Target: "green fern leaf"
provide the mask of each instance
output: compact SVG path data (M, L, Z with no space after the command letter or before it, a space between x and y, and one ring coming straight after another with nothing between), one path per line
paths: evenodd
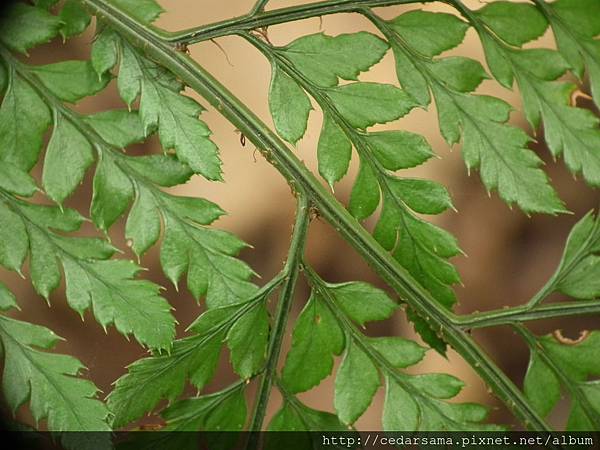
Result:
M380 202L381 194L377 177L371 164L363 157L360 161L358 174L353 185L349 202L348 209L355 218L360 221L364 220L371 216L375 211Z
M31 70L42 82L51 93L61 100L72 103L76 102L87 96L93 95L104 89L110 80L110 77L106 73L99 78L89 61L75 60L70 61L66 61L40 66L32 66Z
M120 60L118 80L119 93L129 107L140 96L140 117L147 133L157 127L162 146L166 150L174 149L179 159L190 166L195 172L201 174L210 180L221 180L221 164L216 146L209 138L211 133L206 124L198 119L199 114L203 111L202 107L189 97L179 94L183 87L173 75L139 54L127 43L119 38L109 30L102 30L98 37L92 57L92 65L99 74L104 74L103 70L108 70Z
M449 58L431 59L436 55L461 43L468 26L458 18L447 14L418 11L404 14L388 22L378 22L389 38L397 60L397 73L400 84L415 98L423 100L429 97L422 92L426 83L436 98L440 128L445 139L450 146L456 144L463 138L463 156L468 168L479 168L482 180L488 190L497 190L501 198L509 204L516 203L525 213L535 212L556 213L566 211L540 167L541 161L527 146L530 140L523 132L506 124L510 113L510 106L499 99L468 94L485 78L485 72L474 62L468 62L463 58L449 62L445 61ZM428 44L420 34L411 32L415 15L419 20L447 31L443 33L437 33L433 44ZM401 69L405 68L407 59L421 74L421 82L415 84L413 75L406 84ZM464 76L462 71L468 68Z
M309 114L312 107L309 99L305 92L286 74L275 65L273 68L269 94L269 106L275 127L280 136L290 143L295 144L305 133Z
M165 431L224 431L228 432L241 431L246 421L247 409L243 384L239 384L227 390L205 396L183 400L174 404L160 414L168 422ZM218 448L227 447L226 442L221 442Z
M338 83L338 78L356 81L359 74L379 62L388 49L387 43L372 34L363 32L348 34L342 34L335 36L330 36L320 33L303 37L296 40L278 50L298 68L308 79L322 87L335 87Z
M560 0L547 5L543 0L538 5L551 24L559 50L573 69L574 73L582 80L583 77L586 66L590 77L590 84L596 105L600 105L600 42L596 38L600 33L600 8L597 2L590 0Z
M112 69L117 64L118 60L120 45L120 39L117 33L106 27L99 27L91 50L91 64L100 78L106 72Z
M174 335L174 320L170 313L170 308L165 299L159 296L160 287L148 281L133 279L142 269L132 262L115 260L101 261L82 266L66 258L63 262L67 284L67 298L71 306L80 313L92 306L97 320L104 326L112 322L121 334L133 334L140 343L156 349L169 349Z
M233 324L227 335L226 340L231 353L231 361L235 372L240 375L243 379L249 379L261 369L264 363L268 343L269 331L269 315L265 305L262 303L245 314Z
M233 257L247 245L230 233L202 227L207 222L199 222L195 217L183 216L172 205L177 203L165 194L163 198L171 208L164 213L165 235L161 250L161 264L167 277L176 285L184 272L188 271L187 282L188 288L196 298L206 296L207 306L214 307L237 303L242 299L250 297L256 290L255 285L247 281L254 273L246 264Z
M512 309L457 316L451 313L460 277L450 260L461 253L457 239L425 218L454 209L449 191L435 181L408 177L399 171L423 165L434 153L421 135L381 126L435 102L441 134L450 146L460 144L467 169L477 169L485 188L526 213L560 213L566 211L529 144L534 140L510 123L511 105L495 97L474 94L482 83L493 84L478 60L443 54L461 45L471 25L481 41L491 76L507 89L519 86L525 117L536 133L541 126L552 157L562 156L569 171L600 187L599 122L592 111L575 106L576 85L564 80L570 69L580 82L587 74L595 103L600 91L599 26L597 0L533 0L533 4L496 1L473 12L459 0L447 2L456 15L413 10L387 21L374 14L378 0L325 2L265 11L268 1L259 0L248 14L189 30L166 32L152 25L163 11L157 0L35 0L7 8L0 26L0 266L29 276L34 289L48 302L64 278L67 304L82 316L88 309L105 329L109 324L149 348L150 354L132 363L107 398L108 408L96 398L97 387L78 376L83 366L76 358L46 352L60 339L48 329L0 315L4 395L12 412L24 406L50 431L103 431L123 427L151 412L161 416L167 433L140 434L129 447L178 450L197 447L194 431L207 431L207 446L216 450L233 448L247 422L246 384L259 379L249 431L261 430L273 386L281 392L282 404L271 420L269 430L354 432L353 427L368 410L381 387L386 393L381 415L383 431L497 431L505 429L487 422L488 407L455 401L465 384L449 374L413 372L428 350L412 340L391 336L371 337L372 323L390 319L400 306L383 291L362 282L327 284L303 261L308 226L314 215L322 215L402 297L402 309L426 344L444 355L447 340L527 427L542 431L565 391L570 402L568 430L600 428L599 331L583 332L578 340L565 338L559 330L544 338L533 335L521 322L597 311L600 294L600 219L589 213L571 231L559 267L543 288L527 303ZM196 173L211 181L222 180L221 160L207 124L199 118L205 109L184 92L188 84L237 128L264 153L291 185L299 203L289 253L282 271L260 289L251 280L256 273L236 256L248 245L234 235L209 226L225 212L209 200L174 195L170 188L184 184ZM231 35L240 36L266 56L273 69L268 102L276 133L294 146L306 135L311 109L320 107L323 118L317 149L318 172L332 189L347 173L355 150L358 167L346 211L254 113L187 55L187 45ZM127 244L139 258L158 244L162 271L177 288L182 281L197 301L205 297L207 307L180 339L174 340L176 323L158 285L136 277L142 269L132 261L112 259L117 249L106 238L121 217ZM469 330L499 324L511 324L531 348L523 395L480 348ZM365 32L331 36L321 33L301 37L284 46L272 46L267 26L342 12L358 13L375 26L381 37ZM59 36L64 39L84 33L94 13L97 26L90 60L61 61L35 67L27 62L27 52ZM90 213L93 224L106 234L103 238L76 237L85 218L64 205L95 162ZM280 375L276 369L299 274L303 274L312 291L293 328L291 346ZM71 105L101 93L113 79L127 110L104 111L87 116ZM308 408L295 396L316 386L332 374L334 414ZM361 75L381 61L391 48L401 89ZM204 394L216 373L225 346L238 381L219 392ZM290 446L280 433L267 436L266 448L320 448L321 437L302 432ZM155 132L165 153L135 157L126 147L147 141ZM68 448L111 448L107 438L95 446L84 436L66 434L61 441ZM523 47L544 36L550 25L559 50ZM18 308L15 296L0 282L0 311ZM540 305L551 294L569 296L580 301ZM268 299L281 286L275 317L269 316ZM377 213L370 238L359 224ZM251 433L247 448L258 448L262 441ZM193 387L199 392L192 399L182 394ZM36 165L47 140L43 164ZM58 206L42 206L48 198Z
M590 212L574 226L569 236L564 253L555 277L555 290L572 297L579 299L591 299L600 298L600 221Z
M318 449L323 447L322 437L315 435L314 431L319 431L326 430L330 432L343 432L345 436L348 432L348 428L338 419L336 415L323 411L315 410L303 404L295 397L287 395L282 406L273 417L269 425L268 430L274 432L268 435L266 441L265 448L269 450L273 450L285 447L294 450ZM294 431L294 439L290 439L289 434L276 432Z
M43 143L44 134L51 123L51 116L48 108L36 92L24 81L17 77L9 70L9 83L0 108L0 160L4 163L11 163L27 173L34 166L38 159Z
M398 203L399 199L389 194L388 199L384 198L384 209L375 230L375 235L385 248L393 249L395 258L421 282L425 285L438 301L448 307L452 306L456 300L455 295L450 286L461 281L458 272L446 259L461 254L455 238L451 234L440 228L412 216L405 212L396 210L393 205ZM402 224L403 228L397 243L393 242L396 238L393 231ZM385 206L391 202L390 208Z
M8 193L20 196L29 197L33 195L38 189L34 179L14 165L4 161L0 166L0 188L8 192Z
M432 149L423 137L419 135L403 131L385 131L381 132L372 132L367 134L365 138L375 157L384 168L394 171L419 166L428 160L434 155ZM403 151L397 151L400 147Z
M310 82L322 87L334 88L338 83L338 78L349 80L356 80L359 73L368 69L379 61L387 51L387 44L377 37L369 33L361 32L350 34L344 34L333 37L321 33L302 37L285 46L273 49L281 57L292 63ZM406 113L405 108L410 108L406 99L391 86L378 85L373 83L357 83L351 87L341 87L331 91L330 96L334 102L336 98L341 108L361 124L365 120L380 123L395 119ZM308 97L304 91L279 65L274 63L269 98L270 108L276 130L286 140L294 144L304 135L311 106ZM367 118L356 118L357 114L367 114ZM388 99L378 94L388 94L392 96ZM327 127L328 133L336 132ZM364 129L367 125L357 126ZM329 159L333 165L333 157ZM324 172L330 170L323 167Z
M391 85L358 82L334 88L328 91L328 95L340 113L353 128L364 129L370 126L388 122L402 117L408 113L415 105L406 93Z
M111 0L111 3L124 12L143 23L152 23L157 19L164 10L155 0Z
M380 386L379 374L376 367L364 351L352 342L346 346L342 362L337 372L335 386L335 401L334 403L338 416L343 423L350 424L354 423L364 412L370 404L376 391Z
M113 323L118 331L126 335L132 333L140 343L156 349L169 349L174 335L174 321L168 304L159 294L159 287L151 282L134 279L140 268L132 262L120 260L108 260L116 249L103 240L92 238L76 238L63 236L52 230L73 231L78 230L83 218L73 210L31 204L4 195L0 210L0 215L3 225L1 233L3 242L11 243L0 248L0 263L11 270L19 271L27 254L30 254L30 268L33 284L37 291L47 299L50 293L57 288L60 281L59 261L64 270L67 288L67 301L72 308L81 314L91 306L96 319L104 327Z
M13 413L27 401L36 422L47 419L48 429L54 431L110 431L107 422L108 410L96 397L98 390L91 381L76 377L84 367L78 360L72 357L41 351L53 348L61 338L47 328L0 315L0 340L3 351L4 364L2 389L7 403ZM3 311L17 306L14 297L6 287L0 285L0 304Z
M114 416L113 426L120 427L138 418L155 407L161 399L165 398L172 402L182 393L187 379L196 389L201 390L212 378L215 372L223 343L226 341L231 353L231 359L234 369L245 378L249 378L261 368L264 362L268 331L268 323L264 322L265 311L264 303L271 290L264 290L242 303L210 309L196 319L188 328L194 335L173 341L172 352L138 360L128 367L128 373L115 382L115 388L108 397L108 405ZM262 328L255 329L249 325L259 323Z
M28 236L24 225L20 217L2 202L0 205L0 229L2 230L3 240L0 246L0 264L10 270L19 272L27 254L28 248ZM9 235L11 240L5 240Z
M75 85L66 90L68 95L60 94L61 88L71 78L61 79L62 71L53 72L52 79L60 80L53 91L48 80L46 99L54 108L55 128L46 153L42 184L50 197L61 204L81 182L86 171L93 161L92 145L99 157L94 178L91 211L92 220L101 229L107 231L133 202L132 219L128 221L126 233L138 255L142 254L159 239L161 218L164 224L164 239L161 249L161 265L170 280L176 285L184 272L189 272L188 287L197 299L206 295L209 306L235 303L252 295L257 288L247 280L255 273L245 264L233 257L246 245L233 234L205 228L224 212L211 202L175 197L162 191L153 184L166 187L184 183L192 174L185 164L178 164L169 156L129 157L117 149L142 140L155 128L154 122L147 122L148 111L142 99L142 112L108 111L87 117L78 115L56 103L59 99L73 101L90 92L84 88L90 82L103 84L110 78L105 74L99 80L90 64L81 62L77 67L85 65L87 76L79 88ZM208 136L209 132L205 124L191 117L199 113L201 107L187 97L178 94L181 85L162 69L145 60L140 60L133 50L125 48L135 63L151 64L151 69L164 76L162 81L151 80L151 90L166 93L178 115L182 114L194 122L180 129L188 137L189 127L200 127L202 135ZM2 155L8 163L15 159L11 147L16 151L21 141L29 145L26 161L20 163L25 170L29 170L40 152L42 131L40 126L39 136L20 135L21 128L11 119L1 123L8 126L8 152ZM23 83L24 96L31 96L28 102L45 114L47 109L30 85L32 73L42 80L38 68L31 68L9 60L20 72L11 74L14 82ZM127 70L121 70L119 79L126 78L125 92L139 93L140 80L127 75ZM171 139L175 126L164 120L157 130L162 139ZM7 95L3 104L7 114L12 102L17 102ZM153 105L165 114L164 102ZM197 147L185 147L197 156ZM29 110L22 113L29 119L33 111Z
M351 282L334 285L329 285L330 291L335 297L340 307L346 315L361 326L367 322L384 320L390 317L399 306L382 291L377 289L366 283L358 282Z
M19 2L12 4L9 10L5 12L2 18L0 26L0 41L12 50L26 54L28 50L38 45L46 43L59 34L62 24L60 18L43 9Z
M344 336L331 313L326 307L318 294L314 291L297 320L293 331L291 348L288 353L282 375L282 381L287 389L292 393L296 393L306 391L317 385L330 374L333 367L333 356L341 353L344 347Z
M168 407L161 412L161 416L167 423L160 433L131 433L124 443L124 448L143 448L149 450L191 450L198 447L199 441L198 431L204 431L200 440L212 449L222 450L230 450L239 439L238 431L242 429L246 421L247 410L243 384L237 383L218 392L203 396L195 397L180 401Z
M9 310L14 308L18 310L18 304L17 306L16 298L14 295L4 284L0 283L0 310L4 311Z
M87 116L84 119L100 136L104 141L113 146L119 148L124 148L136 143L144 142L146 135L146 131L143 127L138 111L116 110L109 110Z
M480 63L469 58L461 57L446 57L434 61L429 68L433 77L443 82L445 86L458 92L473 92L484 80L489 78Z
M437 56L443 52L458 46L463 41L468 25L453 15L440 13L434 13L423 11L411 11L397 17L390 21L390 25L396 33L405 40L411 43L418 52L423 55L429 57Z
M507 103L493 97L449 93L437 88L433 90L437 100L440 125L442 133L449 144L457 143L461 133L463 137L462 153L468 168L479 168L482 180L488 190L497 190L501 198L509 204L516 203L526 213L540 212L553 214L565 212L564 206L549 183L546 175L540 168L542 161L527 146L532 139L522 130L505 125L509 117L511 108Z
M447 259L460 253L457 244L450 235L416 217L415 213L439 214L451 206L448 194L441 186L422 180L401 180L387 171L417 166L434 154L423 138L412 133L396 131L380 132L363 132L365 128L402 117L417 105L412 95L391 85L358 82L342 86L321 88L319 84L332 84L336 74L321 75L322 59L316 52L302 52L298 67L289 63L298 57L286 53L289 47L271 48L258 39L247 38L272 60L278 72L286 73L290 82L296 82L296 89L308 91L317 101L325 113L318 149L319 171L331 186L346 173L350 161L352 144L356 148L360 159L359 171L351 193L348 209L356 219L364 220L373 214L383 198L383 212L373 234L387 250L399 249L397 255L415 248L409 257L396 257L425 286L432 279L432 294L444 296L439 300L450 307L456 301L450 286L458 280L458 275L448 267ZM354 45L363 45L364 38L378 43L378 38L360 33L342 36L336 43L336 49L345 54L351 51ZM295 41L293 46L306 42L311 49L315 43L332 42L337 39L314 34ZM429 342L442 352L444 345L434 334L423 332ZM386 46L378 46L378 50L368 64L375 64L386 51ZM428 233L432 235L415 243L415 236L421 237ZM366 63L355 68L355 74L367 67ZM459 61L458 67L463 69L466 65ZM428 275L432 266L435 276ZM441 272L443 280L436 278ZM400 245L396 245L400 234ZM302 134L305 127L299 127ZM276 123L278 117L273 114Z
M80 34L88 27L91 21L91 15L75 0L67 0L62 7L59 17L63 23L60 32L64 39L67 39Z
M386 377L386 393L383 417L383 428L387 431L421 431L442 430L453 431L467 430L491 431L500 429L497 427L478 423L486 419L488 412L482 405L470 403L450 403L440 400L452 397L458 393L462 387L462 383L455 378L447 375L434 374L430 376L423 376L409 380L409 384L404 386L394 381L390 377ZM418 389L425 387L427 401L419 401L410 395L409 391L411 386Z
M193 174L193 171L187 165L183 164L173 155L146 155L148 156L130 157L125 159L132 172L161 187L170 187L182 184L188 181ZM213 208L206 208L206 214L218 216L223 213L218 214L213 212ZM210 219L204 219L208 222Z
M182 393L187 377L199 390L213 377L220 352L221 342L224 336L221 332L213 335L205 336L201 334L174 341L173 346L169 354L140 359L128 367L128 373L117 381L114 389L107 398L108 406L114 416L112 426L118 428L142 416L147 412L152 410L163 397L172 400Z
M540 12L536 9L534 5L523 3L514 3L506 1L497 1L486 5L475 13L479 17L494 30L495 34L507 43L514 46L519 47L542 36L548 27L548 22Z
M544 49L516 50L505 44L520 45L536 37L544 31L547 25L545 19L533 6L505 3L499 3L483 7L478 14L487 28L480 27L479 30L489 30L504 40L506 44L494 38L492 34L481 31L488 61L494 75L500 80L504 80L510 88L515 77L523 98L525 114L532 127L537 130L543 120L545 138L550 150L555 157L563 154L567 167L574 173L581 172L588 183L594 186L600 186L600 132L598 119L592 112L570 106L571 101L570 97L576 86L571 84L554 81L563 75L569 67L557 52ZM530 24L536 24L537 30L530 35L525 35L518 39L514 36L515 31L506 30L509 26L506 18L500 24L494 14L498 10L504 10L504 14L512 16L512 29L517 30L530 29Z
M310 300L295 325L291 349L284 366L282 379L285 392L297 392L311 388L332 372L332 356L344 349L341 364L336 374L334 403L339 419L349 425L355 422L367 409L380 385L380 374L386 379L386 399L383 415L384 429L392 431L443 430L455 431L477 429L498 429L495 425L480 424L487 416L486 408L479 405L448 403L444 400L456 397L464 384L453 376L442 374L408 375L396 370L417 364L424 356L424 349L415 343L404 339L392 338L368 338L358 331L357 325L361 326L368 321L386 320L395 312L396 305L385 293L364 283L329 284L320 279L311 269L307 268L308 277L313 290ZM312 323L329 325L321 333L335 330L340 336L336 339L329 338L314 342L317 331ZM322 362L315 372L316 361ZM303 360L304 365L300 365L297 361Z
M412 44L418 53L425 57L430 58L459 45L464 38L467 27L465 23L452 15L422 11L412 11L401 15L390 21L390 26L400 38ZM426 106L430 101L428 82L413 59L392 42L392 47L396 63L396 73L401 86L422 106Z
M425 355L426 349L413 341L399 337L377 337L368 339L369 345L382 355L393 366L397 368L405 368L416 364L422 360Z
M317 149L318 165L320 175L328 182L329 186L333 189L334 184L340 180L347 172L351 158L352 148L352 143L337 123L328 114L324 118Z
M42 179L42 184L46 192L51 199L60 204L69 197L81 182L88 168L95 161L92 147L86 138L69 122L57 115L54 131L49 142L45 158Z

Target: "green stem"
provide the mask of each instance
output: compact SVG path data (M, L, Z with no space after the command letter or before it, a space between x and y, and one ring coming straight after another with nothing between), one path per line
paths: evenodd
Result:
M523 322L540 320L552 318L583 315L600 314L600 301L574 301L570 302L564 302L552 303L540 306L533 309L528 305L524 305L511 308L495 310L458 317L459 325L465 329L484 328L488 327L513 324L516 322Z
M528 309L533 309L539 304L555 290L556 285L558 281L559 270L557 270L552 276L544 285L529 301L525 306Z
M292 303L301 260L304 252L304 248L310 219L309 205L305 195L298 193L298 198L295 221L292 238L284 270L285 279L280 296L267 352L267 359L264 373L261 378L254 410L250 423L249 431L254 432L261 431L277 369L281 348L289 314ZM260 441L259 435L255 433L250 433L247 449L258 449Z
M357 12L364 7L381 7L401 4L426 3L435 0L329 0L324 1L278 9L266 12L255 12L254 9L248 14L203 26L172 33L158 32L159 35L164 36L164 41L176 44L191 44L220 37L278 24L301 20L309 18L341 13Z
M263 13L266 6L269 1L270 0L257 0L255 4L249 13L250 16L254 16L258 14Z
M145 27L113 7L104 0L79 0L98 17L109 24L118 32L146 55L171 71L212 105L253 143L292 186L306 193L319 212L385 281L456 350L526 426L536 430L548 430L546 423L530 406L523 395L503 372L490 359L468 334L458 325L456 316L441 305L385 250L375 240L325 188L303 164L269 128L247 107L210 74L186 55L180 52L173 52L171 45L158 38Z

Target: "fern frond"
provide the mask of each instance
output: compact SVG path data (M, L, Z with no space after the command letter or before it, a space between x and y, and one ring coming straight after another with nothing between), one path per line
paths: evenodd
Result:
M0 308L3 312L0 316L0 341L3 359L2 389L5 400L13 413L27 402L36 423L46 419L49 430L62 432L71 431L110 431L107 421L109 411L104 404L97 399L98 388L90 381L79 377L81 371L85 368L80 361L70 356L47 352L62 339L50 330L44 327L8 317L4 312L18 307L15 297L4 285L0 283ZM106 435L102 440L96 442L96 448L110 449L110 441ZM70 437L66 436L62 441L68 445Z
M512 88L513 78L517 82L523 101L524 112L535 133L543 123L545 140L554 158L562 155L568 168L575 174L581 172L585 180L591 185L597 187L600 183L600 122L593 112L571 105L573 92L577 89L576 84L556 81L570 69L569 63L562 58L558 52L548 49L519 49L522 45L536 38L544 32L547 26L545 19L532 5L501 2L491 4L475 12L469 10L457 1L458 6L480 34L490 69L495 78L508 88ZM517 36L514 30L529 29L533 31L530 35ZM512 26L508 29L505 18L506 14L514 18L510 22ZM540 25L531 27L532 23Z
M59 286L62 266L66 284L66 294L68 305L81 315L91 308L97 321L105 328L112 324L124 335L133 334L140 343L156 349L169 349L175 334L175 320L171 314L168 302L158 294L161 287L148 281L135 279L141 268L131 261L110 259L117 249L103 239L66 236L57 232L72 232L78 230L84 218L74 210L33 204L17 198L0 190L0 220L2 224L0 235L4 244L0 253L0 264L19 273L25 258L29 255L31 281L37 292L46 298Z
M526 213L547 213L554 214L566 211L544 172L540 169L541 161L526 145L532 140L521 130L507 124L512 107L498 98L471 94L487 76L478 62L462 57L435 58L440 53L461 43L468 25L453 15L417 11L401 15L390 21L384 21L372 13L367 15L387 38L394 51L399 82L411 94L427 103L429 98L426 92L429 88L436 101L440 130L449 145L458 144L462 139L462 154L468 169L479 168L482 180L488 191L497 190L501 198L509 204L515 203ZM446 30L449 37L439 36L444 41L432 47L423 35L411 33L415 14L421 16L422 21ZM406 70L418 73L418 79L406 81L402 78Z
M241 303L211 309L202 314L187 329L193 333L191 336L174 341L172 351L165 355L156 355L138 360L128 367L128 373L115 382L115 388L108 397L108 404L114 415L113 426L120 427L140 417L145 413L152 410L163 398L173 401L181 394L188 379L199 391L213 378L223 343L227 342L234 368L244 378L249 378L260 370L265 358L269 325L265 302L273 290L277 287L281 280L276 279L252 297Z
M160 415L169 434L144 434L134 445L157 449L194 447L196 435L181 432L207 431L209 448L230 448L239 443L239 430L250 430L245 449L282 447L278 434L260 435L274 386L283 400L267 428L272 431L337 431L350 434L381 388L386 391L381 417L383 431L501 431L506 428L488 422L486 405L454 402L465 383L450 374L412 372L430 347L443 354L450 345L527 429L550 431L546 418L556 409L563 389L572 404L566 429L579 430L600 427L598 331L582 332L578 339L567 339L560 330L538 337L525 326L530 321L600 313L600 221L590 212L573 227L557 270L529 301L509 308L459 316L452 311L460 276L450 260L461 253L456 237L428 220L454 207L448 190L433 180L410 178L402 171L422 165L435 154L423 136L396 128L380 131L371 127L395 121L435 102L441 134L450 146L459 145L468 170L477 169L486 189L527 214L567 212L530 144L535 139L510 123L512 106L496 97L478 94L481 83L519 88L523 112L535 136L541 126L552 157L562 157L568 169L594 187L600 186L599 123L593 111L576 104L588 76L593 101L598 105L600 71L597 0L533 0L532 4L498 0L472 11L458 0L444 2L455 14L414 9L387 20L379 8L409 3L415 0L330 0L272 9L268 0L257 0L247 14L183 31L166 32L155 24L163 9L156 0L38 0L11 5L0 25L0 266L30 277L34 290L49 302L64 278L67 304L82 316L89 309L104 328L111 326L149 348L151 353L131 363L102 404L94 385L80 376L83 365L75 358L50 352L59 338L48 329L16 319L16 297L0 282L0 342L3 352L3 393L12 413L26 404L35 421L44 421L50 431L108 431L127 426L147 414ZM296 217L286 261L280 272L260 288L252 282L254 271L237 256L248 245L234 235L211 226L225 211L208 199L175 195L169 190L200 174L206 181L223 181L220 155L202 115L204 108L187 90L198 94L247 138L288 182L296 202ZM187 45L232 34L244 39L270 60L272 77L267 101L274 131L188 54ZM305 250L311 219L322 216L400 298L362 282L326 283L308 264ZM163 273L177 288L183 278L193 297L207 304L182 336L175 337L176 320L158 285L137 277L142 268L131 260L112 258L118 250L107 237L121 231L116 222L123 218L124 237L138 260L157 244ZM510 324L528 345L531 356L521 390L480 346L471 329ZM332 36L324 32L301 37L283 46L272 45L266 27L337 13L359 13L374 25L379 35L363 31ZM56 39L67 39L85 32L94 18L96 27L90 58L33 65L27 52ZM315 106L324 113L316 150L319 180L291 149L304 138ZM365 324L386 320L405 312L426 345L403 337L366 335ZM93 166L90 218L103 237L77 237L85 217L68 206ZM299 399L331 374L336 366L331 414L311 408ZM291 345L281 370L279 364L299 279L303 274L312 292L292 327ZM78 102L104 94L113 82L124 105L120 108L82 115ZM389 54L393 54L399 86L361 80L361 76ZM478 60L446 54L461 45L470 26L482 44L491 78ZM208 390L225 349L237 381L216 393ZM352 157L358 157L358 171L347 206L340 204L332 188L346 176ZM128 148L157 134L163 154L136 156ZM558 49L529 48L551 28ZM322 446L309 433L294 443L309 449ZM68 449L92 445L62 436ZM372 233L361 224L379 211ZM572 299L550 302L550 294ZM185 397L186 388L196 388L196 395ZM94 445L109 449L108 438ZM576 84L565 80L573 72Z
M487 409L481 405L449 403L444 401L457 395L464 385L459 379L446 374L434 374L408 375L398 370L418 363L424 356L426 350L411 341L400 338L368 338L356 328L366 322L388 319L396 309L395 303L383 292L363 283L330 284L325 282L309 267L304 268L313 291L312 296L294 330L294 341L283 372L286 389L296 393L310 386L302 385L306 372L295 363L298 359L309 360L323 368L317 381L330 374L333 365L327 363L331 358L331 353L343 353L341 364L336 375L334 404L340 420L346 424L352 424L361 416L370 404L376 391L381 387L380 376L385 380L386 397L382 419L384 430L421 431L443 430L454 431L477 430L498 430L503 428L493 425L480 424L487 416ZM336 335L336 340L331 336L327 339L328 346L299 344L302 340L310 342L308 337L316 335L316 331L306 327L305 323L312 323L314 327L321 327L331 335ZM307 354L299 354L303 349Z

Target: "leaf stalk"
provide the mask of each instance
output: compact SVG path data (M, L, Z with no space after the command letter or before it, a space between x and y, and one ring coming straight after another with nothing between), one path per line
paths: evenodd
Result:
M277 367L284 335L293 299L300 266L304 251L310 219L309 202L304 194L299 193L297 202L296 217L286 263L284 268L285 278L281 291L267 351L267 359L264 372L260 379L255 407L251 418L249 431L253 432L249 436L247 450L253 450L259 448L260 435L256 432L261 431L274 380L277 374Z
M486 328L488 327L514 324L516 322L524 322L570 316L600 314L600 301L586 301L575 301L551 303L546 305L539 306L532 309L529 305L525 305L509 308L494 310L462 316L458 318L459 325L464 329Z
M189 45L216 38L288 22L341 13L348 13L357 12L366 7L381 7L404 4L419 3L429 3L434 0L328 0L304 5L287 7L265 12L254 8L251 12L245 15L206 25L176 32L153 31L154 33L162 37L164 41L174 44L184 44Z

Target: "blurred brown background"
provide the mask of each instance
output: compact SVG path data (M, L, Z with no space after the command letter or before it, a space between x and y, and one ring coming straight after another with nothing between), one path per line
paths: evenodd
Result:
M464 285L457 287L461 314L523 303L543 284L558 262L568 230L585 212L598 205L599 195L567 172L562 162L552 161L542 143L535 146L546 163L546 169L560 195L574 214L557 217L536 216L529 218L519 211L510 209L494 195L488 197L477 175L467 176L459 149L451 151L442 139L437 128L435 105L427 111L416 110L404 119L377 128L382 129L404 129L424 134L440 157L404 174L437 180L449 188L458 212L449 212L431 220L455 234L467 256L453 259L462 276ZM181 194L205 197L218 203L230 214L215 225L232 231L253 245L241 255L266 280L278 272L285 258L293 217L294 201L284 180L260 155L249 142L242 148L239 133L211 107L203 116L213 131L224 162L225 183L209 183L197 177L174 191ZM66 304L63 286L52 295L50 308L33 290L29 282L2 270L0 277L15 293L22 308L15 316L50 327L67 340L57 350L78 356L89 369L88 375L107 394L112 382L124 373L126 365L146 353L136 342L128 342L111 328L106 335L88 311L84 323ZM270 68L268 62L246 42L236 37L228 37L191 46L191 55L253 109L266 123L271 124L267 103ZM330 281L364 280L386 288L349 246L324 222L317 220L312 223L307 251L309 259L324 278ZM156 24L169 30L176 30L244 14L253 4L252 0L173 0L161 2L167 11ZM510 415L486 390L475 373L451 350L446 360L433 352L414 370L453 373L468 383L458 400L483 402L493 407L492 420L513 423ZM332 34L362 30L376 32L367 20L356 14L339 14L269 28L269 37L274 44L281 45L301 36L322 31ZM507 328L477 331L475 337L519 386L527 364L528 353L523 343ZM183 288L178 294L161 273L156 246L142 259L141 264L150 269L146 276L165 287L164 295L171 302L180 325L178 337L202 309ZM93 25L85 34L66 43L56 42L37 49L30 59L35 63L47 63L65 59L88 59L93 32ZM307 134L294 151L308 166L316 171L316 145L321 124L320 111L312 111ZM300 396L306 403L316 408L333 411L333 377L329 377L317 388ZM593 328L596 318L547 322L531 326L536 333L546 333L561 327L567 335L578 335L580 329ZM76 108L88 112L123 107L113 82L103 95L81 102ZM383 60L360 79L397 84L392 56L390 51ZM412 328L399 314L393 320L368 328L369 334L415 336ZM379 430L383 393L381 389L370 408L356 425L362 429ZM482 51L474 31L470 30L463 45L449 53L470 56L483 62ZM85 184L67 204L87 215L91 193L91 178L89 173ZM478 91L503 98L520 107L518 94L502 89L495 81L485 81ZM354 156L350 172L336 188L336 195L345 203L356 172L356 160ZM225 385L234 380L224 352L220 371L208 390ZM126 251L124 257L136 258L127 249L123 237L124 223L122 219L113 228L110 235L115 244ZM297 316L309 293L301 281L292 315ZM378 12L387 19L420 5L384 8ZM130 150L137 153L161 151L154 137L148 144ZM561 427L567 412L566 403L552 416L552 422ZM301 0L272 0L267 8L275 8L298 4ZM553 46L552 36L548 33L534 46ZM512 114L514 124L527 127L521 113ZM435 3L424 8L451 12L449 8ZM278 407L279 399L275 392L269 414ZM97 232L90 226L83 231L92 234ZM477 1L469 1L472 8L481 6ZM144 422L155 423L157 418L149 418Z

